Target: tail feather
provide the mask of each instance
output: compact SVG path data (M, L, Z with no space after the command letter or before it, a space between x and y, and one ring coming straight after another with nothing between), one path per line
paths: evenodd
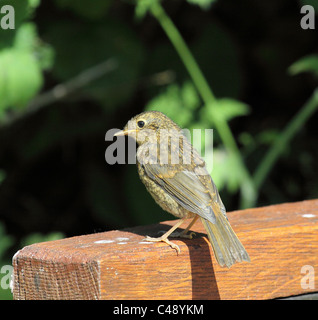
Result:
M217 214L215 224L203 218L201 220L207 232L208 237L212 245L212 246L217 262L223 267L225 264L229 269L236 261L239 262L245 261L250 262L249 256L244 247L240 241L231 227L226 217L222 214Z

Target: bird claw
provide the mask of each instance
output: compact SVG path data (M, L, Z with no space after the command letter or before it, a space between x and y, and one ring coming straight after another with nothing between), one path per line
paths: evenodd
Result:
M144 240L144 241L157 242L162 242L160 241L164 242L170 246L177 251L178 255L181 251L179 247L179 246L174 243L170 241L166 238L162 237L155 238L147 236L146 237Z

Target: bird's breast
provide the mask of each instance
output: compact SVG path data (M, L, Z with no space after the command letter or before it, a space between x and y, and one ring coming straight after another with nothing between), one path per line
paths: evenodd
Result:
M191 218L194 214L190 212L184 208L176 201L159 185L148 176L143 167L138 161L137 166L139 175L141 180L144 184L146 188L158 205L164 210L179 218L187 217Z

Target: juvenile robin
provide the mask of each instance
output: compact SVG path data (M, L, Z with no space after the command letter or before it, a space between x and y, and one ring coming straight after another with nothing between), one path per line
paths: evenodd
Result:
M137 156L137 165L140 178L153 198L162 208L180 219L171 229L160 237L154 238L147 236L146 241L163 241L179 252L179 246L169 240L168 236L176 236L173 232L188 218L194 218L183 232L176 234L180 237L191 238L193 233L188 234L190 229L199 217L204 226L217 261L221 266L231 267L235 262L250 261L248 254L231 227L226 215L226 211L216 187L206 168L204 161L185 136L180 127L164 114L157 111L148 111L135 116L129 121L122 131L117 132L115 136L127 135L133 137L138 143Z

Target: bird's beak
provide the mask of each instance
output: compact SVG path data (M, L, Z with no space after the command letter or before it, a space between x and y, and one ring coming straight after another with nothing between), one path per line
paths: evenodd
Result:
M136 130L122 130L114 134L114 136L123 136L128 135L134 133L136 133Z

